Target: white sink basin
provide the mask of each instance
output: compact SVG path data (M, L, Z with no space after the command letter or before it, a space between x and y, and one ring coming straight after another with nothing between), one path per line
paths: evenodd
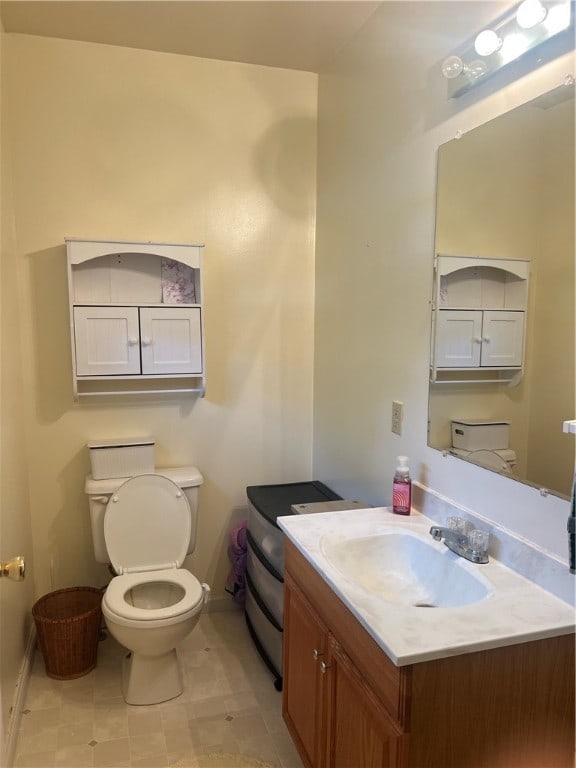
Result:
M346 538L340 534L327 534L320 540L321 550L328 561L347 579L374 596L378 595L386 601L413 607L445 608L469 605L490 597L491 590L480 573L476 574L472 569L481 569L483 565L471 565L445 548L427 542L423 537L406 533L386 533L358 538Z

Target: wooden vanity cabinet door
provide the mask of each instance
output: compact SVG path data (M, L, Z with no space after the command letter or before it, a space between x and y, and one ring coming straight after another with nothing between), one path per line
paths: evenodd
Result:
M327 708L327 753L326 768L402 768L404 764L402 756L402 735L398 727L369 685L335 639L330 637L330 653L325 674L328 683Z
M327 663L328 649L328 632L314 610L289 575L285 573L284 620L283 699L283 716L290 732L298 747L302 759L307 768L324 768L324 706L326 675L321 672L321 663Z

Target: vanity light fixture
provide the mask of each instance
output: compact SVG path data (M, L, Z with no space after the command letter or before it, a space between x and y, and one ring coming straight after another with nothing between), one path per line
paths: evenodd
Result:
M483 81L506 65L522 56L561 32L574 25L574 14L571 0L551 0L545 3L540 0L524 0L518 5L514 6L506 13L476 35L472 41L446 58L442 64L442 73L448 81L448 93L450 98L460 96L479 82Z

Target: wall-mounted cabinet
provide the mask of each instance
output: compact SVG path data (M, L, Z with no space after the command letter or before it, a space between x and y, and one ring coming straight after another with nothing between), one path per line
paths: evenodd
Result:
M518 260L502 260L457 256L438 256L435 261L430 377L433 383L497 382L517 383L522 376L524 361L526 314L528 294L529 262Z
M146 394L188 392L204 394L205 384L201 245L82 240L66 239L67 246L74 395Z

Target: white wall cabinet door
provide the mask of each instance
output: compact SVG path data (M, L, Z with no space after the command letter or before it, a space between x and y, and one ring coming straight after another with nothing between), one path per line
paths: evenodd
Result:
M436 366L448 368L465 368L478 367L480 363L482 324L482 311L468 310L440 310L438 314L437 323Z
M140 374L140 344L138 308L128 307L76 306L74 310L74 328L77 376L106 376Z
M521 367L523 351L524 312L516 311L484 310L441 310L438 314L438 320L436 354L436 367L450 369L483 367L502 368Z
M524 312L488 311L483 312L481 365L491 367L510 367L522 365L523 348Z
M195 308L140 307L140 322L142 365L142 374L201 374L203 369L201 337L201 309Z

